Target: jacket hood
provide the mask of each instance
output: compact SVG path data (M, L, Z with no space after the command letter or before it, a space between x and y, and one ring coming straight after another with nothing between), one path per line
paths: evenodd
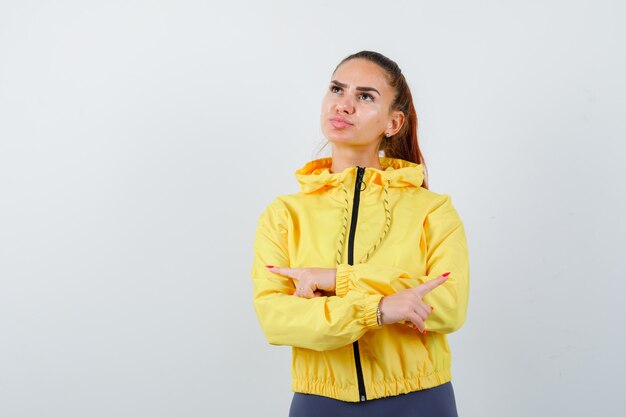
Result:
M381 187L382 201L381 212L384 213L385 223L376 242L365 254L358 263L365 263L380 245L390 229L392 220L389 198L389 188L405 188L409 187L418 188L422 185L424 177L423 165L396 158L379 157L382 170L371 167L366 167L362 180L366 189L372 185ZM338 173L331 173L332 158L328 157L310 161L296 171L296 177L300 184L301 192L307 194L326 189L337 187L343 192L343 224L341 225L339 238L337 243L336 258L337 266L342 262L342 255L346 241L350 214L349 194L347 188L356 182L357 166L351 166Z
M420 187L424 179L423 165L396 158L378 157L383 170L367 167L363 181L366 185L375 184L391 187ZM341 172L331 173L332 157L327 157L314 160L307 163L295 172L296 177L300 185L301 193L311 193L323 188L338 187L342 184L350 184L356 175L356 166L346 168Z

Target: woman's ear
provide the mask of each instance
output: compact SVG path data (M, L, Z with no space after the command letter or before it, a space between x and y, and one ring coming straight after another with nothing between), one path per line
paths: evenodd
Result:
M388 126L386 132L388 132L391 134L388 136L392 136L398 133L398 132L402 127L404 123L405 117L403 112L399 110L397 110L393 112L393 114L392 118Z

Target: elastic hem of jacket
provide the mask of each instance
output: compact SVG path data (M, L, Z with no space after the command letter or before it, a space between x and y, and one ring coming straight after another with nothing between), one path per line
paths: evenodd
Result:
M451 381L452 377L450 370L442 370L427 375L423 375L411 378L401 378L394 380L388 380L372 383L366 383L366 390L368 394L368 400L370 400L397 395L434 387L442 384ZM349 402L359 402L359 393L358 386L341 387L333 384L320 381L314 381L306 379L292 379L292 391L307 394L319 395Z

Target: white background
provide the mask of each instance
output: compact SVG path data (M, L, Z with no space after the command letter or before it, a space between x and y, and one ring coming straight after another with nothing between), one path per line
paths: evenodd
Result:
M98 1L0 1L0 415L4 417L272 416L287 415L290 399L290 348L267 345L253 310L250 272L255 225L262 210L276 195L298 191L293 171L321 154L320 104L334 66L345 56L364 49L382 52L400 65L412 88L420 124L419 133L433 191L450 194L465 224L470 250L471 278L470 302L466 325L448 337L453 355L453 384L460 416L602 416L622 413L626 314L624 310L625 156L626 109L624 4L617 1L375 1L315 2Z

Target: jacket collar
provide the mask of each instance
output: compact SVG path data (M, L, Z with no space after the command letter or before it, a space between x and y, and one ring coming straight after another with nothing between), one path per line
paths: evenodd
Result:
M421 187L424 177L423 165L396 158L384 157L378 157L383 170L381 170L367 166L363 180L367 185L374 184L383 187L386 182L389 187ZM348 167L341 172L331 173L332 158L328 157L310 161L294 172L300 185L301 193L311 193L324 188L338 187L342 184L350 184L355 182L357 166Z

